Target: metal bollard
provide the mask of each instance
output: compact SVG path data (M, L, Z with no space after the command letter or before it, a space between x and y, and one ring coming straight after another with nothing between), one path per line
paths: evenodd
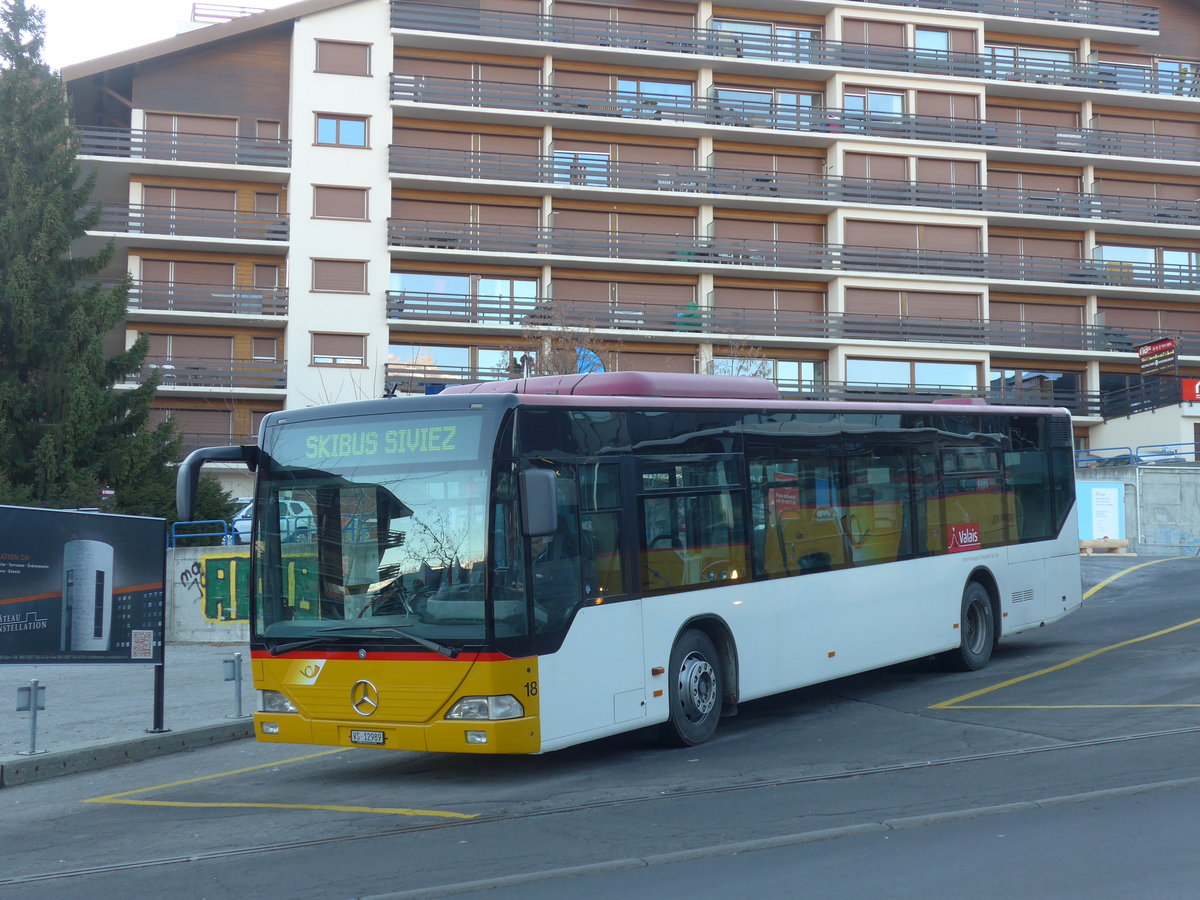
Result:
M31 713L30 722L30 748L26 751L18 751L18 755L34 755L45 750L39 751L36 746L37 728L37 711L45 709L45 686L39 686L38 679L32 679L29 686L18 688L17 703L16 711L20 712L27 711Z
M244 718L242 702L242 653L235 653L233 658L224 660L224 681L229 682L234 682L235 688L235 713L234 718Z

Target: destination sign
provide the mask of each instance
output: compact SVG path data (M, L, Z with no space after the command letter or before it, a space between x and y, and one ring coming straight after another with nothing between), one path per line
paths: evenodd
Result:
M464 414L422 415L376 416L359 419L340 419L334 422L284 424L276 428L273 442L268 440L266 449L277 465L330 470L394 463L411 464L476 460L480 457L481 416Z

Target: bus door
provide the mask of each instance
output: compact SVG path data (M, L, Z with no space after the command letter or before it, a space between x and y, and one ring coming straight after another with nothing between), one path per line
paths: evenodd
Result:
M558 524L554 535L526 537L535 647L539 655L541 727L543 743L593 731L599 732L646 715L645 672L641 603L630 597L622 554L623 505L619 462L615 459L555 463Z

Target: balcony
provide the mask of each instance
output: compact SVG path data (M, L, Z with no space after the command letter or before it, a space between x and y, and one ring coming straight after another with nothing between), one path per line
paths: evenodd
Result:
M577 188L603 188L671 194L705 194L730 198L750 197L808 201L833 205L854 204L880 204L1087 219L1139 221L1168 225L1200 225L1200 208L1193 202L1126 196L1107 196L1085 193L955 185L704 167L692 167L610 161L574 164L561 157L428 149L393 145L390 149L390 171L395 176L421 175L439 178L505 181Z
M941 399L981 399L993 405L1050 407L1063 407L1076 417L1102 417L1103 395L1097 392L1021 390L993 386L978 388L955 386L846 383L831 383L816 385L806 385L800 391L790 391L785 385L779 385L785 396L816 400L888 402L928 402Z
M440 222L412 222L393 219L389 221L389 243L393 249L422 249L480 253L570 256L617 260L670 262L706 266L805 269L833 276L849 273L898 273L958 279L986 279L994 281L1043 282L1088 286L1190 291L1200 287L1200 270L1186 265L1137 263L915 249L863 247L836 244L752 240L511 225L493 225Z
M1012 406L1064 407L1077 417L1101 417L1105 409L1104 396L1097 392L1017 390L991 387L976 388L957 386L849 383L840 382L793 384L778 382L779 391L786 399L820 400L824 401L915 402L925 403L940 399L977 398L992 404ZM511 376L506 372L455 367L410 367L395 363L385 366L385 382L390 390L406 393L435 392L447 386L507 379ZM1120 407L1109 404L1108 411L1115 411Z
M136 204L104 203L100 220L95 230L131 234L218 238L234 240L285 242L289 239L288 218L282 215L244 211L151 206Z
M607 90L495 82L433 76L392 75L391 101L573 116L590 116L805 133L835 139L847 135L1008 147L1053 152L1191 161L1200 156L1200 137L1126 132L895 113L871 113L831 107L805 107L766 102L733 104L706 97L682 99L668 94L630 94Z
M195 134L181 134L98 126L89 126L76 129L80 142L78 155L117 158L213 163L225 165L285 167L290 166L290 141L283 139L211 136Z
M654 331L689 332L713 338L764 337L808 339L831 343L866 341L949 344L1034 349L1132 353L1135 346L1162 335L1157 328L1134 329L1105 326L1031 322L982 321L963 318L922 318L834 313L667 305L641 302L604 302L564 298L502 301L492 297L393 291L388 294L388 320L393 323L416 322L455 323L474 326L548 326L594 331L633 332ZM1179 354L1200 357L1200 331L1179 334Z
M230 389L237 388L280 390L286 389L286 363L274 361L189 358L175 357L147 357L140 372L126 377L126 384L142 384L155 372L159 377L159 390L179 388L189 389L202 388Z
M129 288L127 309L152 312L165 311L180 313L211 313L244 316L286 316L288 312L288 288L263 288L237 285L142 281L133 281ZM105 280L111 287L118 282Z
M1138 71L1126 66L1119 70L1098 64L1047 60L996 59L986 54L923 50L798 37L614 22L556 16L479 10L432 4L393 3L392 28L405 31L424 31L598 47L773 62L828 68L854 68L1043 84L1172 96L1196 96L1200 91L1200 82L1173 72ZM1189 72L1200 71L1200 63L1185 64ZM1157 8L1144 7L1157 19ZM960 5L945 3L945 8L960 9ZM1061 9L1073 11L1076 7L1063 4Z
M602 21L486 11L456 7L449 9L441 5L393 1L391 7L391 27L395 30L442 31L562 43L595 44L661 51L672 48L665 41L677 40L676 52L709 53L709 32L662 27L621 25ZM1108 0L1093 0L1084 4L1066 0L898 0L887 0L888 5L950 10L991 16L1012 17L1157 32L1159 25L1158 7Z

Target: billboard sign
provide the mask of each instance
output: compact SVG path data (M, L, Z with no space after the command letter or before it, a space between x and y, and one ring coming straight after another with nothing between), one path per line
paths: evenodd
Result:
M1140 374L1145 375L1159 375L1174 374L1177 370L1177 341L1173 338L1164 338L1137 345L1135 349L1140 363Z
M0 663L162 663L165 596L165 520L84 512L0 506Z

